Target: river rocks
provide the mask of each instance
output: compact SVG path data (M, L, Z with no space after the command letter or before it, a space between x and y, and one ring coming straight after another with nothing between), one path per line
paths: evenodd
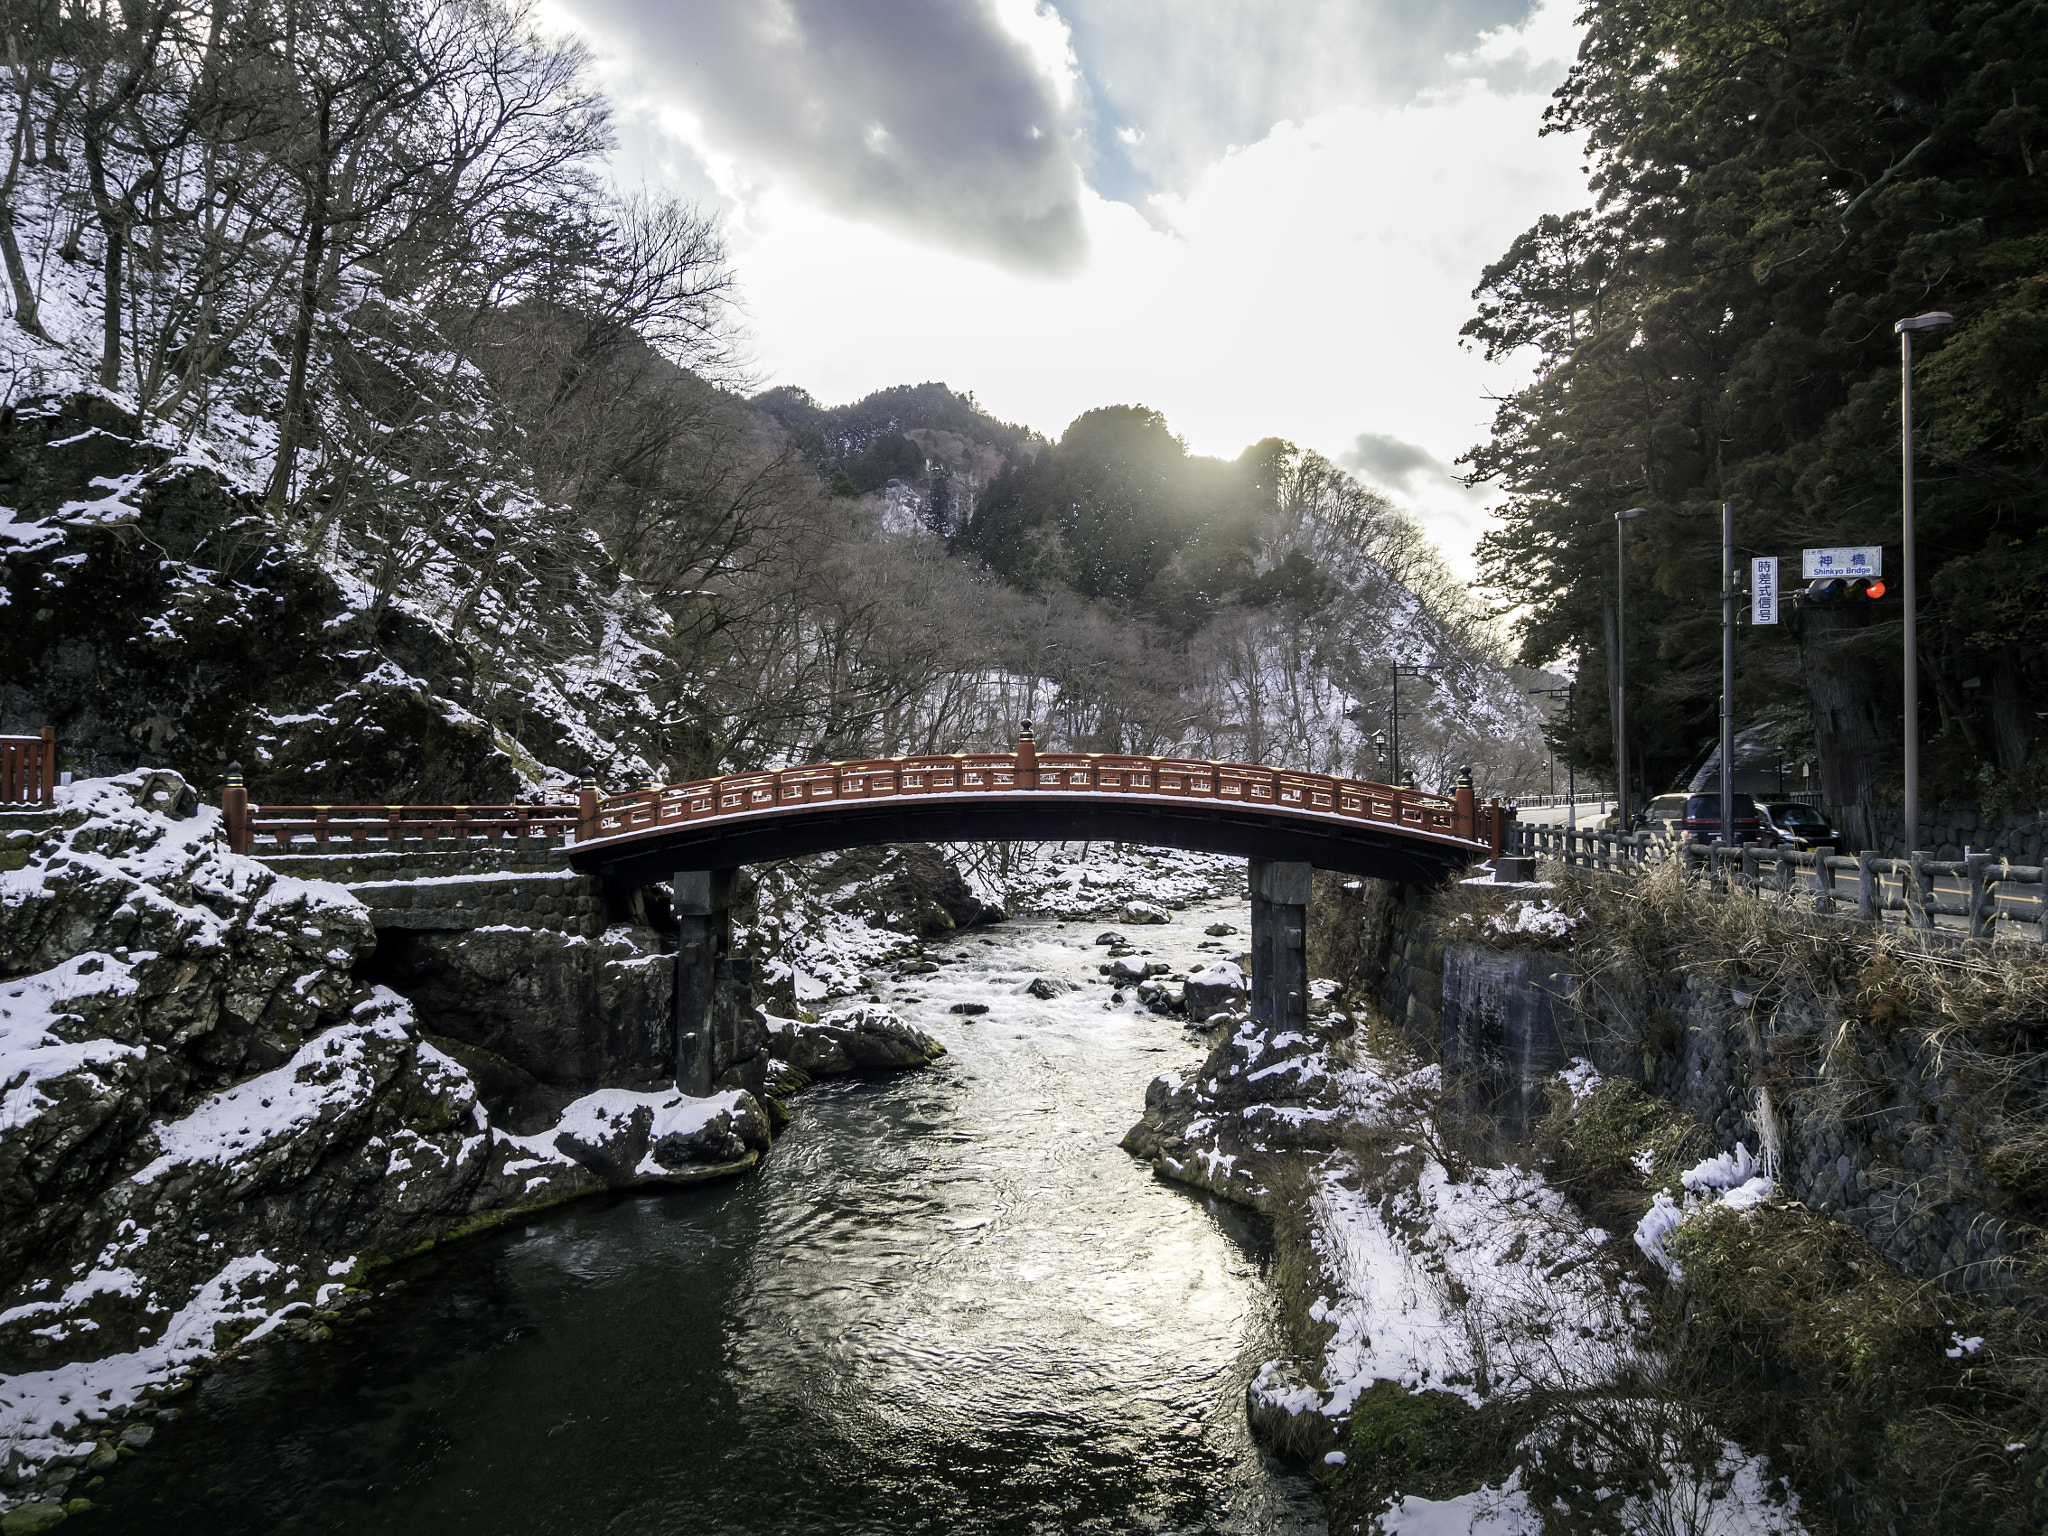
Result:
M692 1183L750 1167L769 1147L771 1132L767 1115L752 1093L737 1089L698 1099L675 1091L645 1093L613 1088L586 1095L567 1106L556 1125L537 1134L509 1139L543 1166L550 1161L577 1165L617 1189L649 1183Z
M952 1005L948 1010L950 1014L966 1016L980 1016L989 1013L990 1009L988 1005L970 1002L960 1002Z
M1112 930L1098 934L1093 943L1099 946L1108 946L1121 947L1127 943L1126 937L1120 933Z
M1237 934L1240 930L1232 924L1221 922L1217 922L1206 927L1203 932L1210 937L1224 937Z
M889 1070L926 1066L943 1054L946 1047L881 1006L861 1005L830 1012L814 1023L769 1017L769 1045L775 1055L812 1078L864 1070Z
M1248 996L1249 981L1244 971L1233 961L1220 961L1189 975L1182 990L1189 1019L1204 1020L1219 1012L1239 1010Z
M1201 1067L1166 1073L1149 1084L1143 1118L1125 1134L1124 1149L1153 1163L1159 1176L1203 1188L1224 1198L1264 1210L1273 1209L1271 1173L1275 1163L1334 1146L1329 1127L1338 1114L1330 1099L1327 1053L1329 1041L1350 1028L1349 1020L1334 1014L1306 1034L1247 1019L1214 1047Z
M1033 979L1024 989L1026 994L1041 1001L1049 1001L1066 993L1077 990L1076 984L1060 978L1039 976Z
M1117 984L1143 981L1149 977L1168 973L1172 967L1162 962L1125 957L1115 959L1099 968L1101 974L1108 976Z
M1120 908L1116 915L1116 921L1129 925L1158 925L1170 922L1170 915L1166 909L1153 903L1142 901L1130 901Z
M64 1504L52 1502L35 1502L18 1506L0 1518L0 1532L7 1536L34 1536L38 1533L51 1530L68 1518L69 1512Z

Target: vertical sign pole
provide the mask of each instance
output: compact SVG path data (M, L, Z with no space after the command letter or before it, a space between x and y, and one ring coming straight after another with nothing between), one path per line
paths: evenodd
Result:
M1400 672L1399 663L1394 663L1391 669L1392 689L1392 702L1390 706L1389 733L1391 746L1389 771L1391 784L1397 788L1401 783L1400 762L1400 716L1398 694L1398 684Z
M1615 706L1620 830L1625 834L1631 830L1629 811L1629 786L1630 782L1626 711L1626 589L1625 520L1617 515L1617 640L1615 650Z
M1734 522L1732 502L1724 502L1722 510L1723 643L1720 733L1720 763L1721 837L1724 848L1733 848L1733 792L1732 731L1735 654L1736 591L1734 555Z
M1902 528L1903 680L1903 852L1910 853L1918 843L1919 803L1918 700L1911 368L1911 330L1901 329L1902 472L1903 476Z

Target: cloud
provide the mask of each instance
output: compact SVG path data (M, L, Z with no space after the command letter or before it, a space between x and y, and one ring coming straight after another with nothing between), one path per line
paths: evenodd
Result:
M1397 104L1456 77L1496 80L1509 91L1528 88L1538 74L1546 91L1562 74L1561 63L1502 55L1489 41L1512 35L1531 10L1531 0L1117 0L1059 0L1083 86L1086 171L1091 183L1106 196L1141 208L1153 192L1182 192L1230 149L1259 143L1278 122L1297 122L1346 106Z
M1068 142L1071 84L1059 75L1065 36L1054 15L970 0L564 0L564 9L648 100L678 103L701 139L692 149L793 183L828 208L1027 273L1062 276L1078 269L1087 254L1078 173Z
M1399 490L1412 494L1418 489L1416 481L1441 483L1453 481L1453 475L1449 466L1422 446L1388 434L1359 433L1351 447L1339 456L1339 462L1368 482L1387 490Z

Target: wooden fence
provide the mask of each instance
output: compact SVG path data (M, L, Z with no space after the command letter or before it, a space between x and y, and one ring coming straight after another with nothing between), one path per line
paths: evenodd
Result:
M1819 913L1872 921L1895 921L1920 930L1943 928L1981 938L2002 936L2048 942L2048 895L2042 867L2016 865L1990 854L1973 854L1961 860L1939 860L1920 852L1898 859L1865 852L1845 857L1826 847L1808 852L1750 844L1735 847L1685 842L1643 831L1632 835L1514 825L1507 830L1506 849L1509 854L1554 859L1569 866L1631 876L1674 861L1713 890L1740 889Z
M50 805L54 803L57 778L55 733L52 727L43 727L38 736L0 736L0 804Z

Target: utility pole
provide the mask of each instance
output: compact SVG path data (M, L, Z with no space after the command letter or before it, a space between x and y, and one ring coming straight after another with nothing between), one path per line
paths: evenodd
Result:
M1395 787L1402 787L1399 698L1398 693L1399 678L1405 673L1419 678L1442 669L1431 665L1394 663L1390 667L1392 682L1392 701L1389 713L1389 730L1391 746L1391 781Z
M1940 328L1954 323L1952 314L1935 310L1895 322L1901 348L1902 467L1902 586L1904 671L1903 760L1903 853L1911 854L1918 839L1919 813L1918 686L1911 370L1913 332Z
M1567 722L1567 819L1569 829L1576 830L1575 758L1572 748L1575 722L1574 709L1575 681L1560 688L1541 688L1527 690L1529 694L1555 697L1561 694L1566 700Z
M1720 799L1721 839L1724 847L1733 847L1733 697L1735 662L1736 595L1734 557L1734 517L1732 501L1722 503L1722 585L1723 627L1722 686L1720 713Z
M1635 507L1616 512L1615 517L1617 533L1617 635L1614 664L1615 682L1615 710L1618 778L1620 789L1621 829L1624 834L1630 833L1629 798L1630 768L1628 747L1626 677L1626 563L1625 530L1627 522L1646 514L1647 508Z

